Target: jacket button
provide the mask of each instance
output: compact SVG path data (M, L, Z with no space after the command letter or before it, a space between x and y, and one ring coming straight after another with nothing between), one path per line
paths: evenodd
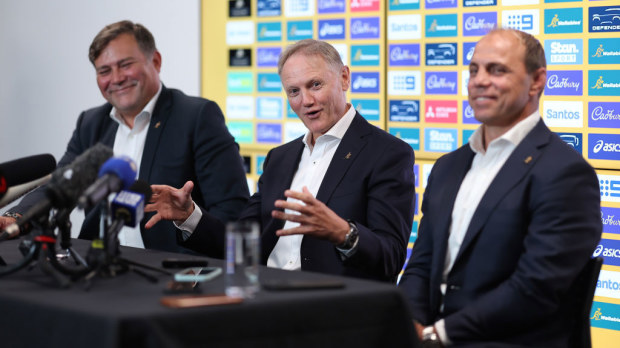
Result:
M460 290L460 286L456 285L449 285L449 290L454 290L452 291Z

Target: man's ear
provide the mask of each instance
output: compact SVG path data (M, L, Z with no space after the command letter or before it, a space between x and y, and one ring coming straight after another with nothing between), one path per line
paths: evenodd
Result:
M348 66L344 65L341 70L341 74L340 74L342 85L342 89L343 91L347 91L349 89L350 83L350 71Z
M542 93L545 87L547 78L547 72L545 67L541 67L535 71L532 75L533 81L532 85L530 89L530 95L533 96L538 95L539 97Z

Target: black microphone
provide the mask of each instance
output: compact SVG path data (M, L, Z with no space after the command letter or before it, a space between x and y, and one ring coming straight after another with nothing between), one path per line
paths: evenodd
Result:
M99 171L99 177L93 184L88 187L80 197L78 201L78 207L85 210L91 208L110 194L128 188L135 180L137 171L137 167L135 163L130 157L124 156L109 158L101 167Z
M57 169L52 175L52 177L45 189L45 197L31 208L15 223L8 226L0 235L0 240L4 240L18 235L22 226L34 219L49 212L52 207L59 209L68 208L73 208L82 192L97 178L97 173L100 166L109 158L113 155L113 151L108 147L102 144L98 143L80 155L69 165Z
M50 154L42 154L21 158L0 164L0 199L6 194L11 192L8 191L15 186L24 184L38 180L53 172L56 168L56 159Z

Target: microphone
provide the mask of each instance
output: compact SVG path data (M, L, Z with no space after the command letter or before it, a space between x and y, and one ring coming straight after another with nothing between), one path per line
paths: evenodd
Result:
M120 220L126 226L135 227L139 225L144 215L144 208L145 204L150 199L152 192L150 185L143 180L137 180L129 189L119 192L111 203L111 214L115 220Z
M0 235L0 241L17 236L23 226L32 220L48 212L53 207L60 209L65 208L72 208L75 204L80 194L96 179L98 167L113 155L113 151L108 147L102 144L98 143L77 157L71 164L58 169L53 173L51 178L45 189L45 197L32 207L15 223L8 226Z
M130 158L126 156L112 157L104 163L99 171L99 178L89 187L83 192L78 201L78 207L85 210L91 208L110 194L127 188L132 185L136 177L137 167L134 161Z
M111 215L114 219L108 229L105 244L109 254L114 255L118 255L118 235L123 226L135 227L139 225L144 215L144 210L145 202L149 201L152 195L152 191L149 184L142 180L136 180L129 190L124 190L118 193L111 203Z
M0 164L0 198L8 194L10 189L16 186L39 180L52 172L56 169L56 160L51 154L42 154L21 158ZM1 205L0 206L1 207L7 204Z
M19 185L10 187L6 192L4 196L0 200L0 208L2 208L16 200L26 194L38 187L45 184L51 179L52 175L48 174L38 179Z

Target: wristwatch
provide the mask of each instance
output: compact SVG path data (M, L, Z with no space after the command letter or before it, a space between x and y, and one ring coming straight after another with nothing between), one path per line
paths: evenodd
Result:
M359 232L357 227L353 221L349 220L347 220L347 221L349 225L349 230L345 237L345 241L341 244L336 246L338 247L336 248L343 249L350 249L354 247L357 241L359 236Z
M428 326L422 329L422 347L435 348L443 347L443 346L435 330L434 326Z
M17 220L22 217L21 216L20 214L12 212L8 212L7 210L2 216L6 217L10 217L15 219Z

